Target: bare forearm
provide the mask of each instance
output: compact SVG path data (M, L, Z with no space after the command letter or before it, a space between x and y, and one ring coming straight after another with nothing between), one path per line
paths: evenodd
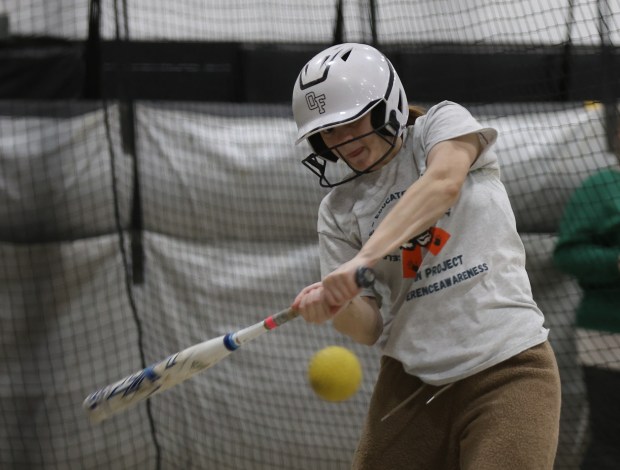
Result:
M383 221L364 246L359 254L360 259L366 260L365 265L371 266L397 248L428 229L436 223L454 203L458 196L458 189L451 188L449 182L431 182L419 180L419 182L411 186L399 202Z
M368 345L373 345L379 338L383 330L383 321L374 299L364 298L358 296L351 301L346 308L339 312L333 319L333 325L337 331L349 337L356 342Z
M471 134L458 139L442 142L436 145L429 154L427 172L414 183L410 187L366 243L360 252L358 258L364 265L371 266L400 246L432 227L449 209L457 200L463 183L472 164L480 152L480 146L477 135Z

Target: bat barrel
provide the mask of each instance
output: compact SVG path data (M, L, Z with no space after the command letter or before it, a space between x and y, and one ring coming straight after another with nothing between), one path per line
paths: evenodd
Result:
M142 401L156 394L166 390L188 379L197 373L211 367L232 352L224 346L225 335L194 345L171 356L155 364L136 372L89 395L83 402L83 407L93 423L101 421Z

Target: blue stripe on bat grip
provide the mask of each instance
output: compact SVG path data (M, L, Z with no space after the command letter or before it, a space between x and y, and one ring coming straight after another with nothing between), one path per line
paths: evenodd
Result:
M233 333L230 333L224 336L223 343L224 345L228 350L233 351L239 348L239 345L236 344L233 339Z

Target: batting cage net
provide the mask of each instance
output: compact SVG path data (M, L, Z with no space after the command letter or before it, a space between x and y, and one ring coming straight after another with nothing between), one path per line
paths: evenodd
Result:
M311 152L306 143L294 146L296 132L290 107L293 84L300 67L317 52L338 41L376 44L394 62L412 104L428 106L447 99L464 104L484 124L498 129L497 153L527 254L527 267L536 301L542 309L558 359L563 387L561 430L556 469L577 469L590 438L590 413L581 365L596 358L601 368L619 367L615 345L578 334L574 316L582 295L577 278L558 269L552 257L568 198L587 176L618 164L613 149L619 74L620 8L614 1L445 1L423 0L314 1L108 0L76 1L0 0L0 469L179 469L324 470L349 468L379 366L379 350L355 344L329 327L294 320L246 345L213 368L98 425L90 424L81 404L89 393L197 342L246 327L290 305L301 288L320 279L315 222L319 203L326 192L300 162ZM307 363L315 352L329 345L341 345L357 353L363 368L362 386L350 400L334 403L320 400L308 386Z

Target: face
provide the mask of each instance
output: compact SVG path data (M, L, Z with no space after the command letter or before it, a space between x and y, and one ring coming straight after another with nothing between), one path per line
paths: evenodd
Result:
M390 143L382 138L374 132L371 123L370 113L367 113L358 120L337 127L325 130L320 133L326 146L330 148L338 146L334 151L339 157L344 159L352 168L358 171L364 171L384 156L388 152L392 152L376 167L379 168L387 163L398 151L400 147L400 138L398 145L391 149ZM365 134L369 134L364 137L356 140L350 141Z

